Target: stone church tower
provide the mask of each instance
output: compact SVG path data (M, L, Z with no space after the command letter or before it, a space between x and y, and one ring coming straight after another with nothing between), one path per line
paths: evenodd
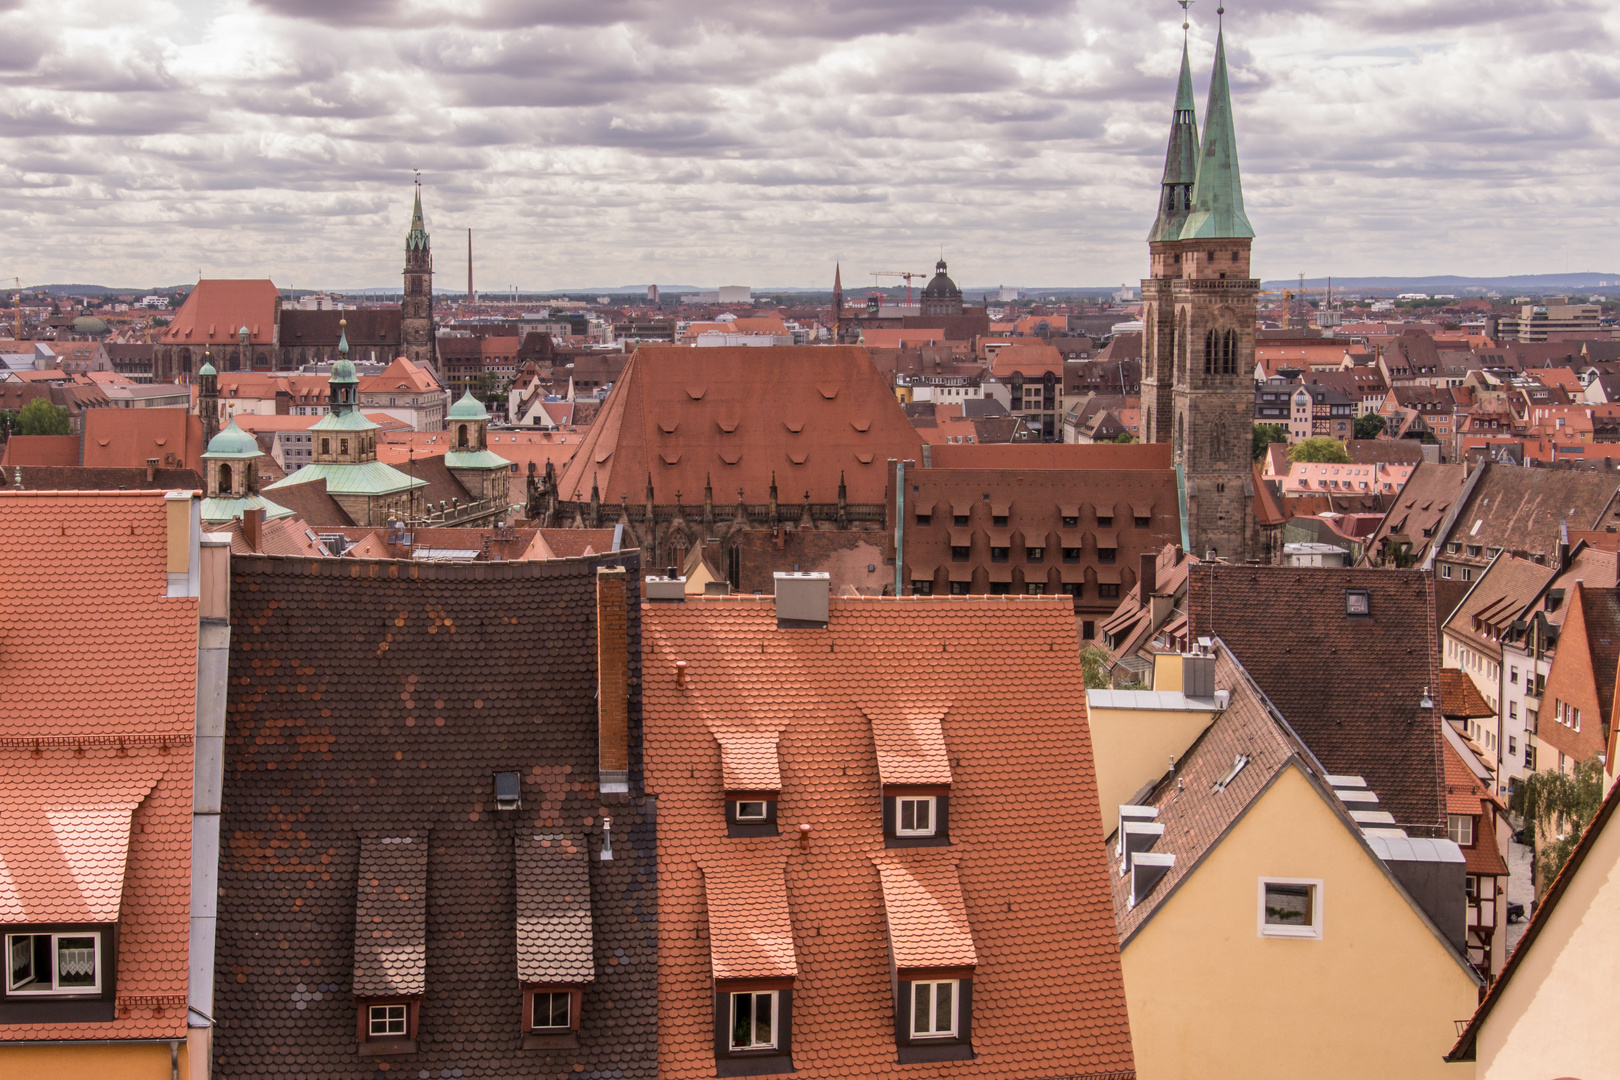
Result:
M429 237L424 226L420 186L418 180L411 226L407 236L402 304L401 327L402 353L417 364L431 365L436 374L436 338L433 319L432 298L432 261Z
M1149 238L1151 277L1143 280L1144 326L1143 430L1153 442L1169 442L1186 487L1192 553L1239 561L1260 556L1253 515L1254 477L1251 455L1258 280L1250 278L1250 250L1254 233L1244 211L1222 34L1218 40L1201 144L1198 134L1185 47L1162 185L1159 213Z

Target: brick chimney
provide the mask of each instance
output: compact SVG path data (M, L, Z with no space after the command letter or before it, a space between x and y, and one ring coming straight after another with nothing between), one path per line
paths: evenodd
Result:
M150 484L155 482L155 474L159 465L159 459L155 457L146 458L146 482Z
M1142 603L1146 604L1148 599L1156 590L1156 568L1157 554L1152 552L1145 552L1140 555L1139 591L1139 597Z
M599 789L603 795L628 793L629 739L629 678L627 590L628 575L623 567L599 567L596 577L599 746Z
M244 538L250 549L255 552L261 552L262 530L265 512L262 507L253 507L244 510L242 518Z

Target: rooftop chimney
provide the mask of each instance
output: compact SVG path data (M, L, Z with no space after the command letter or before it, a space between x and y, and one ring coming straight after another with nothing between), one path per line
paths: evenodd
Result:
M1149 597L1153 595L1157 588L1156 577L1156 569L1157 553L1143 552L1140 556L1139 597L1145 606Z
M155 474L159 465L159 459L155 457L146 458L146 480L148 484L155 483Z
M829 617L830 575L823 572L776 572L774 576L777 621L779 628L826 628Z
M629 679L627 588L628 575L623 567L600 567L597 571L597 636L599 743L599 788L602 795L628 793L629 737L628 729Z
M262 534L262 529L265 513L263 507L252 507L244 510L242 518L244 538L250 550L257 553L261 552Z

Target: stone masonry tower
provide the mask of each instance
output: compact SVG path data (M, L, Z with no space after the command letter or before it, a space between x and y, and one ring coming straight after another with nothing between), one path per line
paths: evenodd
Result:
M402 350L404 355L415 363L429 365L436 372L436 343L432 305L432 260L430 242L424 224L419 180L416 186L414 210L410 230L407 235L402 304Z
M1252 440L1254 344L1259 282L1249 276L1253 232L1243 208L1223 35L1218 38L1201 145L1191 115L1190 77L1184 60L1158 217L1150 241L1151 278L1143 280L1146 369L1143 382L1144 425L1153 441L1168 441L1186 484L1190 538L1194 553L1240 561L1258 555L1253 516ZM1197 147L1195 180L1187 193L1185 149L1189 135Z

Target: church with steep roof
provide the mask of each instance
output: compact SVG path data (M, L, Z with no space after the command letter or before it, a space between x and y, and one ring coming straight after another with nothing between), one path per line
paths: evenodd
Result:
M1223 33L1218 37L1201 141L1185 43L1162 180L1158 213L1149 236L1150 277L1142 280L1143 326L1142 430L1144 441L1169 443L1185 485L1187 529L1194 553L1238 561L1266 558L1270 542L1255 521L1256 484L1251 452L1256 319L1260 281L1251 276L1251 246L1255 234L1244 210Z

